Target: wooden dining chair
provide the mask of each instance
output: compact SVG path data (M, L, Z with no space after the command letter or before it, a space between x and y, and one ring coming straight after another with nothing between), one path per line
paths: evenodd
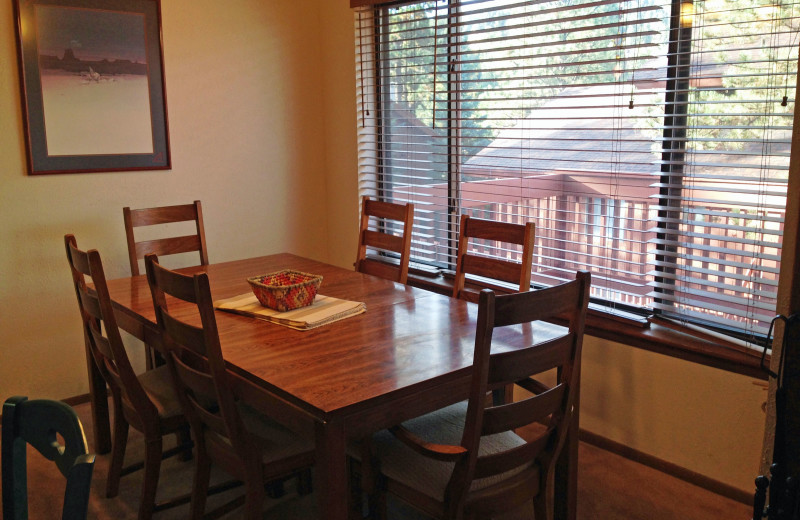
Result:
M355 265L356 271L377 276L405 284L408 276L411 240L414 217L414 205L410 203L402 204L372 200L365 195L362 199L362 205L357 258ZM399 254L399 262L395 263L393 260L385 261L373 255L368 256L368 251L376 251L380 254L387 252Z
M28 520L27 458L27 445L31 446L47 459L54 462L59 471L67 479L61 516L62 520L82 520L87 518L88 507L95 456L88 453L86 439L82 425L75 411L63 402L45 399L29 400L25 397L17 396L5 400L2 411L2 505L3 517L7 520ZM54 513L48 518L57 518Z
M391 493L431 516L446 519L483 519L524 507L532 502L536 520L551 520L552 486L555 465L571 427L576 432L581 349L590 285L590 273L580 272L573 281L549 288L517 294L498 295L486 288L480 293L470 395L469 400L426 415L375 435L372 442L381 477L378 486L383 504L378 511L385 514L385 493ZM532 396L513 403L494 406L485 398L487 391L513 383L529 390ZM557 381L551 388L532 377L557 368ZM514 430L534 424L536 435L528 434L524 440ZM503 345L492 352L493 336L501 336ZM540 321L558 319L562 325Z
M295 431L246 405L237 391L222 355L207 273L183 275L159 265L157 255L149 254L144 258L158 325L168 349L167 364L171 368L185 412L189 419L197 446L196 461L190 517L197 520L204 515L211 463L217 464L245 484L244 517L249 520L261 518L266 486L295 476L300 476L298 491L302 493L310 492L310 470L314 462L314 441L312 424L307 424L308 430ZM182 305L175 314L167 304L167 295L190 305ZM199 319L187 323L191 315L199 315Z
M468 274L518 285L517 290L521 292L530 290L531 272L535 232L535 224L529 221L525 225L479 219L463 214L460 219L459 238L453 296L459 298L474 302L478 301L478 293L465 289ZM521 262L493 256L477 254L476 246L471 246L471 240L482 240L484 245L494 248L504 244L522 246Z
M198 251L200 256L200 266L209 264L204 228L201 201L195 201L191 204L187 204L139 209L123 208L123 213L128 249L131 273L134 277L140 275L139 260L143 259L145 254L154 253L161 256ZM134 230L139 227L177 223L193 221L195 225L195 234L149 240L136 241Z
M139 260L143 260L145 253L154 253L161 256L199 251L200 265L208 265L209 261L206 244L201 201L195 201L190 204L157 207L131 210L128 206L123 208L123 213L130 265L132 277L140 275ZM193 234L147 240L135 241L135 229L144 227L168 225L180 225L185 222L193 222L195 231ZM163 363L158 354L151 346L146 345L146 365L148 370Z
M118 495L121 477L142 468L144 472L138 518L142 520L151 518L154 512L188 502L189 498L186 494L157 505L156 498L162 458L181 454L185 460L191 457L192 444L189 433L189 426L172 383L171 374L165 365L137 375L131 364L121 337L109 294L101 258L96 250L85 251L78 249L75 237L69 234L65 236L65 245L86 339L94 360L110 389L114 410L112 454L106 486L106 496L110 498ZM143 463L123 467L130 426L144 434L145 452ZM177 434L178 444L173 448L163 451L163 437L173 433ZM91 278L92 288L87 287L86 276Z

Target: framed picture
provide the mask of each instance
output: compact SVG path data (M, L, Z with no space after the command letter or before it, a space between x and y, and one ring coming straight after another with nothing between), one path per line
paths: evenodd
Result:
M171 168L161 35L160 0L13 0L15 8L23 109L29 171L30 175L87 172L165 169Z

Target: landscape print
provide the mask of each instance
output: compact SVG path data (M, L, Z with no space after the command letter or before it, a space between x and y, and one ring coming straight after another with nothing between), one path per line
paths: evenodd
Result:
M36 37L44 118L44 131L48 156L80 156L129 154L150 154L154 152L146 42L146 19L143 14L37 4L35 11Z

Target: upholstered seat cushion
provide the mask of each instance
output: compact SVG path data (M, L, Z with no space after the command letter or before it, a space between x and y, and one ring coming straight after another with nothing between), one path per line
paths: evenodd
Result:
M164 365L146 371L138 376L140 383L159 413L162 418L166 418L183 415L183 411L177 394L174 387L169 369Z
M385 430L374 436L373 443L380 462L381 472L388 478L427 495L436 500L443 501L446 487L454 467L454 463L437 461L417 453L396 438L389 432ZM412 420L402 423L406 429L428 442L440 444L460 445L465 423L467 402L464 401ZM478 455L487 455L525 444L524 440L513 432L505 432L482 438ZM471 490L480 489L519 473L523 468L518 468L501 475L474 481Z

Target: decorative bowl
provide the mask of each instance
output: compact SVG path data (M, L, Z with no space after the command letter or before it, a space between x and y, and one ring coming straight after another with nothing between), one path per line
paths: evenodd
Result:
M307 306L312 304L322 280L321 276L288 269L248 278L249 283L256 297L263 306L282 312Z

